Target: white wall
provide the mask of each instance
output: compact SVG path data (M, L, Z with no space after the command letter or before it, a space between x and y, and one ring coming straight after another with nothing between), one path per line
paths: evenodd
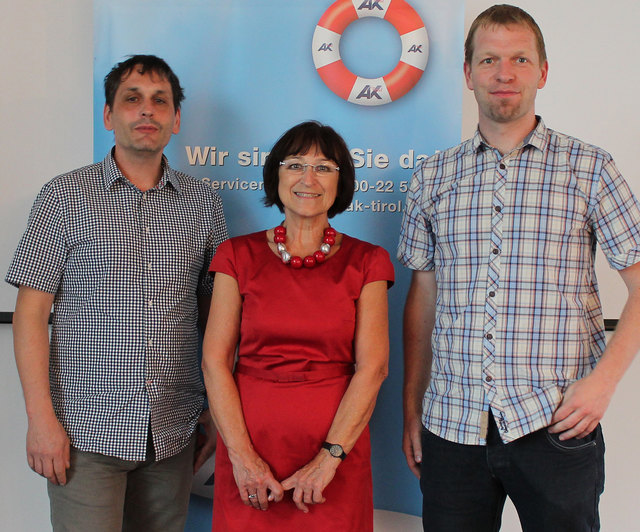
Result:
M44 182L55 175L92 161L92 69L93 59L92 0L65 0L61 2L42 0L0 0L0 71L2 75L0 94L0 193L5 195L10 186L19 205L11 206L25 213L21 220L0 209L0 250L14 249L26 222L26 216L36 194ZM0 325L0 447L2 454L2 474L0 478L0 530L15 532L41 532L50 530L45 482L28 468L25 457L26 420L22 396L13 358L12 337L9 325ZM0 273L3 281L11 256L0 253Z
M0 0L0 62L3 80L0 96L0 162L0 190L17 189L17 200L26 214L40 185L54 175L92 161L92 4L90 0L68 0L53 3L46 0ZM640 175L634 149L638 139L639 100L635 93L639 85L638 58L640 45L636 30L640 12L635 0L616 0L604 5L594 0L579 2L559 2L555 0L524 0L518 3L537 19L545 34L551 64L549 84L540 94L537 107L549 126L603 146L613 153L621 169L628 175L636 193L640 196ZM21 394L13 361L10 326L0 324L0 400L2 405L0 421L3 473L0 479L0 529L15 532L41 532L49 529L45 482L29 470L23 453L26 425ZM603 530L619 532L638 530L636 519L638 492L635 479L640 471L640 454L634 451L640 438L640 421L638 417L640 365L637 360L620 386L604 421L607 444L607 485L601 506ZM464 99L463 134L467 137L475 127L475 105L469 92ZM18 235L27 219L16 220L0 212L1 235ZM467 22L491 3L467 0ZM515 516L511 510L505 516L503 531L519 531ZM605 292L621 291L619 282L606 278ZM10 257L0 255L0 272L4 276ZM17 242L0 240L1 249L13 249Z

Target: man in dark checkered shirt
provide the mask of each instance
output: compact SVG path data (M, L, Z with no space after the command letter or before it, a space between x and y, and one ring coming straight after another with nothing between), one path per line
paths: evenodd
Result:
M19 288L14 319L15 354L28 414L27 455L30 468L47 478L53 528L57 531L183 531L193 473L215 450L215 430L207 410L203 413L204 390L198 368L198 322L205 324L213 283L206 271L218 244L228 237L220 197L204 183L170 168L162 150L180 129L180 104L184 97L179 81L166 62L154 56L134 56L115 66L105 79L104 127L114 131L115 146L103 161L54 178L39 194L5 280ZM47 320L54 305L51 336L49 340ZM196 441L198 422L205 428Z

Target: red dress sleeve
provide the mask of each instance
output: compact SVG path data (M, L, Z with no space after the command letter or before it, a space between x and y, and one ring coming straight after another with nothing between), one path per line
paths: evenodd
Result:
M214 276L216 272L224 273L231 276L237 280L238 278L236 267L235 253L233 245L233 238L225 241L218 246L209 268L209 274Z
M395 276L393 265L391 261L389 253L383 248L379 246L374 246L371 252L370 258L367 262L365 271L364 284L376 281L385 280L388 282L388 289L394 284Z

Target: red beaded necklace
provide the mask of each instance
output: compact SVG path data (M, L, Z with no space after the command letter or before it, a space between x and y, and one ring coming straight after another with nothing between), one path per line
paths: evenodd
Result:
M298 269L304 265L307 268L312 268L325 261L326 257L330 252L331 246L335 244L337 234L336 230L329 226L325 228L322 243L319 250L315 251L312 255L308 255L303 259L298 256L293 256L287 251L285 243L286 241L286 229L282 224L274 228L274 241L283 263L288 264L293 268Z

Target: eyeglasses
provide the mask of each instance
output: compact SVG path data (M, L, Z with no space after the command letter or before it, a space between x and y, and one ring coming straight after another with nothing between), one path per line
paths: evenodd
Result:
M316 165L294 161L281 161L279 164L288 172L295 175L302 175L308 166L317 175L328 175L333 173L339 171L339 167L323 163L317 164Z

